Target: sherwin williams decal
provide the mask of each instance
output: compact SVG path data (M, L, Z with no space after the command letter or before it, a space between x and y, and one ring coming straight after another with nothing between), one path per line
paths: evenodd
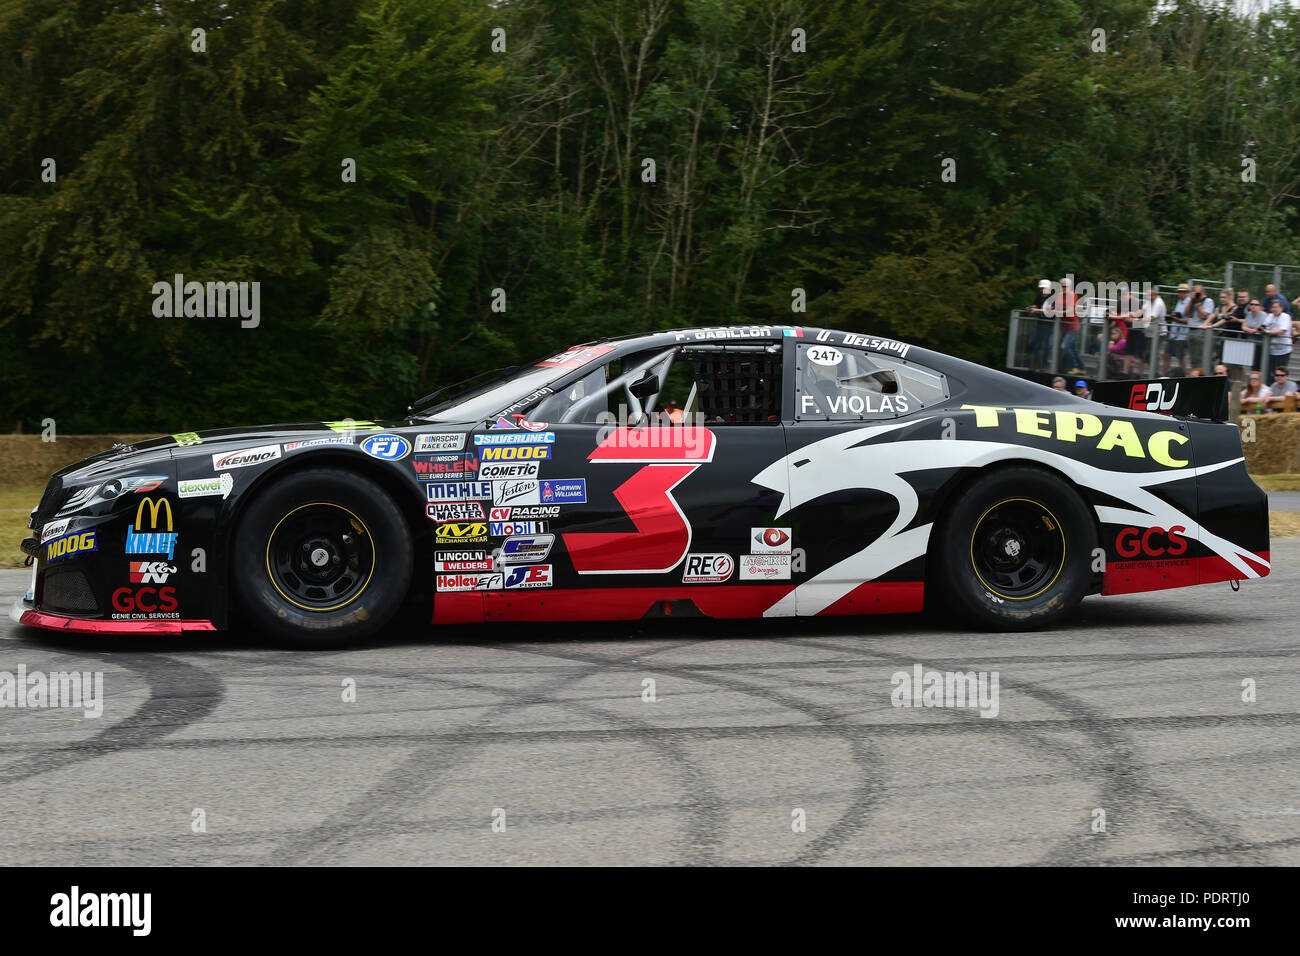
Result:
M585 503L587 499L587 488L585 479L544 479L540 481L540 501L543 505L574 503Z

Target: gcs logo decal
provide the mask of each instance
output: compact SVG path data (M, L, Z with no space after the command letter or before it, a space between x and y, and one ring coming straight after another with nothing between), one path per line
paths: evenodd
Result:
M1126 527L1117 534L1115 545L1116 553L1122 558L1151 557L1174 557L1184 555L1188 548L1185 527L1176 525L1167 530L1160 527L1152 527L1145 529L1134 527Z

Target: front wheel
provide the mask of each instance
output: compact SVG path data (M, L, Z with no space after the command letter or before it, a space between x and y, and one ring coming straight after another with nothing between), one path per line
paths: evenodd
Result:
M936 583L955 610L981 628L1009 630L1029 630L1049 626L1076 607L1093 584L1092 559L1097 543L1096 527L1084 502L1064 480L1035 468L1011 467L981 475L956 496L940 525L930 553L937 555Z
M367 636L386 623L403 601L411 580L413 557L410 531L398 508L380 486L362 476L327 467L293 473L260 492L242 517L233 543L231 575L236 595L253 624L289 645L308 647L342 646Z

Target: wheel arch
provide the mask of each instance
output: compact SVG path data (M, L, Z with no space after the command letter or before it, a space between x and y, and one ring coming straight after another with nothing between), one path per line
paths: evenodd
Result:
M944 526L951 511L951 502L963 491L977 480L990 474L1015 468L1029 468L1043 473L1060 481L1074 492L1084 504L1097 535L1098 546L1103 547L1101 525L1099 517L1087 491L1059 469L1035 460L1011 457L985 465L961 470L939 488L930 504L934 526L931 533L931 540L945 532ZM924 568L925 581L927 594L936 590L934 576L937 572L937 563L927 557ZM1099 593L1103 587L1104 572L1095 572L1089 593Z
M409 601L429 586L433 564L432 538L420 491L395 466L361 454L325 448L294 455L258 474L253 482L233 501L229 503L218 523L218 534L214 536L215 558L219 571L227 622L234 610L231 574L231 546L240 523L253 500L269 486L291 475L313 468L332 467L373 480L394 502L410 530L413 549L412 579L405 601Z

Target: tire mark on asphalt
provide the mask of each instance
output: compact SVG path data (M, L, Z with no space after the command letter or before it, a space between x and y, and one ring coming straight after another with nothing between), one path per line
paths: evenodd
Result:
M853 760L862 773L861 784L851 788L851 803L834 824L805 844L790 862L799 864L814 863L862 827L877 804L885 787L877 750L872 742L845 732L838 711L804 701L742 680L697 672L682 672L674 665L657 662L649 666L656 670L687 681L704 682L753 697L757 697L810 717L848 743ZM580 661L590 661L600 666L611 666L619 663L596 657L571 653L563 656ZM692 728L684 731L688 740L697 739L702 728ZM712 644L709 640L691 642L691 644ZM515 650L529 650L515 646Z
M0 783L12 784L107 754L146 748L160 739L201 720L213 712L224 698L225 686L220 677L203 668L172 657L152 654L119 654L81 650L81 654L123 667L143 678L147 685L149 697L130 714L86 740L72 742L39 751L26 761L27 766L7 768Z
M453 731L436 744L421 748L409 755L377 784L309 831L299 833L274 851L270 862L283 865L310 861L335 845L324 845L373 824L374 819L408 801L413 787L433 781L435 795L449 778L451 768L477 752L470 742ZM710 863L719 833L717 800L701 771L688 760L683 750L675 742L651 738L648 743L676 766L689 794L687 831L690 836L687 855L693 862ZM524 708L541 705L575 708L584 707L580 703L562 699L559 694L602 669L601 663L575 672L543 694L540 688L531 688L519 697L517 690L461 681L458 686L485 690L500 695L516 694L495 704L481 720L488 720ZM638 743L648 742L638 725L634 731ZM436 677L431 679L437 684L457 686L455 682ZM615 716L590 709L605 719L618 720ZM514 739L515 735L506 732L502 742ZM625 718L623 723L639 723ZM439 765L431 770L430 762Z
M1263 853L1254 853L1252 844L1230 825L1201 813L1145 778L1144 767L1137 756L1135 743L1123 733L1118 722L1109 720L1079 698L1031 681L1016 679L1002 684L1016 689L1065 715L1070 726L1092 740L1094 749L1102 759L1081 760L1058 743L1038 736L1038 745L1066 759L1084 773L1094 775L1099 781L1098 806L1136 806L1143 794L1171 806L1174 821L1203 840L1237 846L1237 852L1247 851L1253 863L1266 863ZM1093 834L1081 833L1062 839L1039 863L1046 865L1077 865L1097 861L1105 844ZM970 671L970 664L882 653L880 657L897 665L921 663L925 667L956 671ZM1022 729L1019 722L1004 722L1009 733L1015 734ZM820 642L795 640L790 642L826 650Z

